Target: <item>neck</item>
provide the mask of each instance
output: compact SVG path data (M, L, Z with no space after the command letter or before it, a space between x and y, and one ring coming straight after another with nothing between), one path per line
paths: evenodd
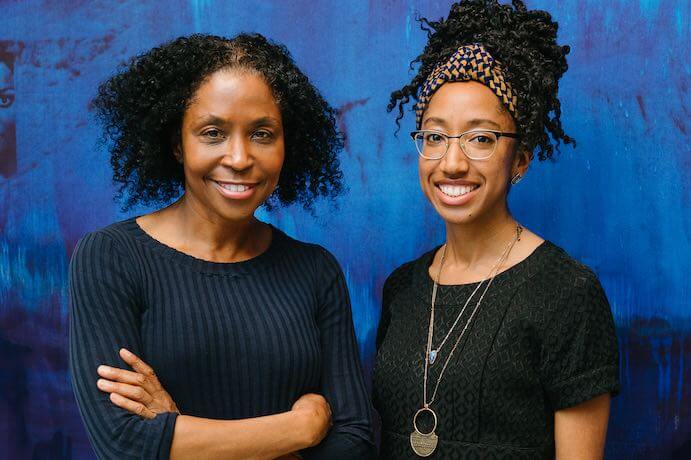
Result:
M447 244L445 265L465 270L470 267L478 268L493 265L505 249L507 244L515 237L517 223L506 209L504 212L490 219L480 219L468 224L462 224L446 223L446 236Z
M262 234L259 230L261 223L253 216L243 220L239 220L230 222L210 213L190 196L185 194L169 208L175 228L175 232L186 247L196 248L207 255L210 260L215 259L227 261L241 260L253 255L260 243L258 236Z

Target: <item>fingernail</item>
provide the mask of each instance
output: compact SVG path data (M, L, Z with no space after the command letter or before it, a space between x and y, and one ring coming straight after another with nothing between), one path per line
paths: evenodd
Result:
M107 386L105 381L101 379L98 379L97 382L97 386L102 389L103 389Z
M128 357L132 357L132 353L128 350L124 348L121 348L120 352L123 354Z
M97 369L97 372L100 373L106 373L109 369L109 367L104 365L100 365Z

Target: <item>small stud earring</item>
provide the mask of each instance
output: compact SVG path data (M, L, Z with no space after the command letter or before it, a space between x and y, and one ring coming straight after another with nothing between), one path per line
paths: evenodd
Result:
M516 173L511 179L511 184L514 185L515 185L521 181L523 177L520 173Z

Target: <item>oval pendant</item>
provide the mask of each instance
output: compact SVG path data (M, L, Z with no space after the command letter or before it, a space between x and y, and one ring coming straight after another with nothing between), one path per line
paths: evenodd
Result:
M438 443L438 436L433 432L426 434L421 433L418 431L413 431L410 436L410 443L413 450L419 457L429 457L435 450Z
M416 412L413 418L413 426L414 430L410 436L410 442L412 450L420 457L429 457L435 450L438 443L438 437L435 432L437 425L437 414L426 404ZM424 412L429 412L433 418L434 423L430 433L421 433L418 428L417 421L418 416Z

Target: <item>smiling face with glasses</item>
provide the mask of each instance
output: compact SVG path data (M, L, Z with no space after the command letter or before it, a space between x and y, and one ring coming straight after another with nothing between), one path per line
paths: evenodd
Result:
M510 217L506 201L511 179L516 173L523 175L527 169L532 156L519 147L519 138L513 118L490 89L480 83L469 81L443 84L434 94L423 116L421 129L410 133L419 156L419 171L422 190L440 215L448 223L463 224L477 223L483 226Z

